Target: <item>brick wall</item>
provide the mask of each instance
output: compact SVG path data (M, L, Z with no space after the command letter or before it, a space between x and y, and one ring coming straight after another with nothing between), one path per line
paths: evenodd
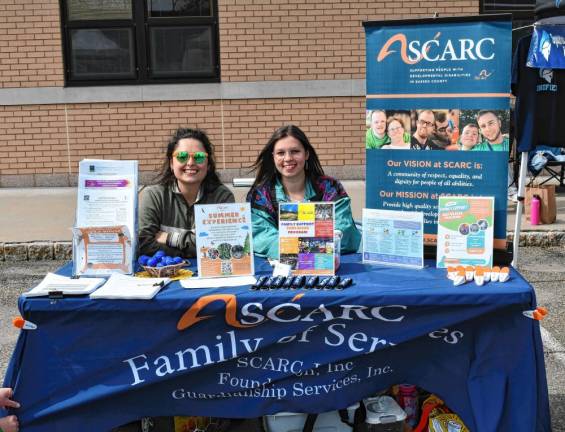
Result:
M328 0L323 2L311 0L219 0L221 70L223 81L299 80L322 79L347 79L364 77L364 54L365 46L362 21L424 17L430 17L437 11L441 16L478 14L478 0L464 1L443 0L421 3L414 1L398 1L393 7L387 2ZM0 88L63 86L63 69L58 0L2 0L0 7Z
M63 68L59 13L59 5L57 0L0 0L0 88L36 87L63 86Z
M172 131L179 126L197 126L207 130L216 146L218 168L246 171L273 131L282 124L295 123L305 130L318 152L324 166L360 165L364 163L364 98L336 97L332 98L259 99L223 101L212 101L55 105L0 107L0 172L1 176L47 174L76 174L79 160L87 158L139 159L141 171L150 172L156 170L162 162L166 142Z
M219 0L222 81L235 81L338 79L363 79L365 72L365 40L362 22L369 20L385 20L424 17L431 17L436 11L442 16L479 14L479 4L478 0L464 1L443 0L424 2L402 0L394 2L377 1L315 0Z
M318 150L324 166L359 168L364 162L364 99L359 97L200 101L50 105L0 106L0 186L10 186L6 178L27 176L32 179L16 185L38 185L37 176L74 175L78 161L86 157L133 158L140 160L141 172L153 172L160 164L164 144L171 131L180 125L194 125L207 129L217 146L218 167L243 173L274 129L284 123L293 122L304 128ZM365 41L361 21L374 20L429 17L436 11L442 16L477 14L478 0L464 1L443 0L421 3L414 1L399 1L395 3L297 0L219 0L222 82L299 80L363 79L365 71ZM0 88L63 87L63 71L58 0L0 0Z

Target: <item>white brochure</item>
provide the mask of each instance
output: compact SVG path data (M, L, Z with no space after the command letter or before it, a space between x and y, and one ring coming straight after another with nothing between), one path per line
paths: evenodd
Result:
M363 209L363 262L370 263L418 268L423 268L424 264L423 253L423 238L424 220L422 212L408 212L388 210Z
M73 257L74 256L73 274L93 274L97 275L110 274L116 271L129 274L133 272L133 262L137 241L137 209L138 161L92 160L87 159L80 162L79 167L78 189ZM126 227L122 234L126 233L127 241L112 242L116 245L123 243L119 259L114 256L110 261L111 266L107 267L109 253L116 256L116 247L110 251L111 245L100 242L92 249L102 250L99 246L103 246L104 253L94 253L88 254L86 250L76 251L77 247L84 247L84 237L78 239L76 229L91 229L105 227L122 227ZM78 263L76 257L87 257L86 262ZM115 267L119 260L120 267Z

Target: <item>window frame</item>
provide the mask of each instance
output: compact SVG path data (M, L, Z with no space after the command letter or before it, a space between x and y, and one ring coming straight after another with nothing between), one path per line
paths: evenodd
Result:
M485 0L480 0L479 3L480 8L479 11L480 15L489 14L512 13L512 20L523 20L527 21L529 20L534 21L534 15L535 1L532 1L532 5L531 9L522 9L510 7L506 7L486 10L485 7Z
M83 86L128 85L163 84L192 83L215 83L221 81L219 32L218 0L210 0L212 12L210 16L198 17L148 17L147 0L131 0L132 8L132 19L80 20L68 21L67 4L69 0L59 0L64 73L64 87ZM133 70L135 77L129 78L91 78L83 79L73 77L72 66L71 31L79 29L110 29L112 28L131 28L133 37L132 44ZM155 27L194 27L205 26L211 28L211 47L212 73L194 73L187 76L167 77L151 77L150 60L150 28Z

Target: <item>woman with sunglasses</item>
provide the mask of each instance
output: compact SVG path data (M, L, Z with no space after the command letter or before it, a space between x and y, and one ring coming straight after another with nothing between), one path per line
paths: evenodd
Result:
M252 208L253 238L254 253L271 258L278 258L278 202L335 201L335 229L342 232L341 253L356 252L360 242L361 236L355 225L352 215L349 197L339 181L331 177L325 175L315 151L303 131L294 124L277 128L251 168L257 173L254 183L247 196Z
M213 146L204 132L199 129L179 128L168 142L165 161L154 185L147 188L142 192L139 213L139 244L140 254L151 255L160 249L172 256L195 257L195 239L194 204L234 203L234 196L230 190L221 183L216 170Z

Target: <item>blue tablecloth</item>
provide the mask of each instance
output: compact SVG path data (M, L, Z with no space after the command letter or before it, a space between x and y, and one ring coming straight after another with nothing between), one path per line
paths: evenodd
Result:
M490 283L478 288L473 282L456 288L430 261L423 271L361 264L359 255L343 256L339 275L352 277L356 284L345 290L281 290L253 291L246 287L188 290L173 282L151 300L91 300L85 296L55 300L44 298L19 298L21 316L37 325L37 329L21 332L3 385L12 386L23 407L17 412L24 431L102 431L144 416L175 415L205 415L227 417L252 417L284 411L316 413L342 408L397 383L413 383L438 395L462 418L471 431L550 431L547 387L539 324L521 313L536 306L533 288L513 269L507 283ZM256 260L257 275L270 272L270 267L262 260ZM61 273L70 273L69 265Z

